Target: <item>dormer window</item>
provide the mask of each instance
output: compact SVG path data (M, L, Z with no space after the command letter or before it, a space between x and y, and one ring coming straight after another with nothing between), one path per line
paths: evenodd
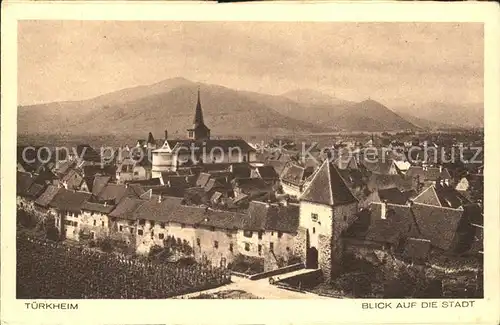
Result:
M311 219L313 222L317 222L318 220L318 214L314 213L311 213Z

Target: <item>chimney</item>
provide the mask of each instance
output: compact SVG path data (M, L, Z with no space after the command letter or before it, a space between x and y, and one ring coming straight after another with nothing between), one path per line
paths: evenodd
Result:
M105 201L104 204L105 208L107 205L107 201Z
M168 132L166 128L164 132L165 142L168 138Z
M449 179L445 179L444 182L446 186L450 186Z
M188 176L185 176L185 182L188 183L189 183L189 179Z
M443 187L444 185L444 181L442 178L440 181L440 186Z
M439 168L439 172L442 173L442 165L440 165Z
M158 203L161 203L162 199L161 193L160 195L159 193L158 199Z
M171 187L171 183L169 179L167 182L167 186L170 187Z
M381 219L386 219L387 207L387 200L383 200L382 204L381 205Z
M129 184L127 183L125 183L125 188L128 188L129 186Z

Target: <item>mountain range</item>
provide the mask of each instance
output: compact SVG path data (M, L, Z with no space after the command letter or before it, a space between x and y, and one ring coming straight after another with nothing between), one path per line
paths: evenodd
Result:
M174 78L150 85L133 87L105 94L88 100L59 102L18 107L18 134L42 134L55 133L96 135L100 134L131 135L143 135L150 131L161 136L166 128L172 136L184 136L186 130L192 123L197 97L197 90L201 89L201 100L206 124L211 128L214 135L262 134L321 133L340 131L386 131L442 127L436 120L449 122L449 118L436 109L425 111L427 115L423 117L393 111L376 101L371 99L360 102L352 102L333 97L315 90L305 89L294 90L281 95L272 95L233 89L217 85L198 83L182 78ZM438 112L436 119L431 113Z

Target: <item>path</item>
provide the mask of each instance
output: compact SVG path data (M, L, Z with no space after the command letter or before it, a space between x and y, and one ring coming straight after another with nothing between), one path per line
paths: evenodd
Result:
M258 280L251 280L233 275L231 278L233 282L229 284L213 289L206 290L188 294L175 297L173 298L182 299L195 297L201 294L212 294L223 291L232 290L242 290L260 298L269 299L329 299L329 298L306 292L306 293L292 291L279 288L273 285L269 284L269 278L266 278Z

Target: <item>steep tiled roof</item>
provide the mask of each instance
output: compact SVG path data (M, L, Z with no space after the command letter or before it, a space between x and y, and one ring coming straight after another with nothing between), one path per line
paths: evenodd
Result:
M32 198L37 198L44 192L45 188L45 185L35 183L31 185L31 187L27 190L26 195L27 197Z
M126 197L118 203L114 210L109 213L110 217L114 217L118 218L131 220L135 220L134 215L135 210L147 201L135 198Z
M101 192L97 196L98 201L112 201L116 204L125 197L138 197L138 193L130 186L125 185L108 183Z
M369 178L367 185L371 191L396 187L401 190L408 190L412 189L412 181L410 178L406 178L400 175L390 175L376 174L372 174Z
M400 238L403 238L409 234L414 224L413 218L411 212L410 207L401 205L391 204L386 204L386 212L385 219L382 219L382 204L378 203L373 203L371 206L371 224L365 235L365 239L381 242L386 242L394 244L398 243Z
M359 167L355 157L349 154L345 156L338 157L334 162L338 169L342 170L349 169L358 169Z
M481 226L483 226L484 220L483 212L481 207L477 204L467 204L463 206L464 212L464 214L467 218L469 223Z
M297 230L299 222L299 206L291 204L285 206L274 204L268 204L264 202L252 201L247 211L247 215L244 220L244 224L243 229L257 231L261 230L274 231L280 231L288 233L295 233Z
M57 193L48 205L59 210L66 211L79 212L82 208L83 204L90 198L91 194L86 192L68 190L61 188Z
M363 159L362 162L365 168L371 172L377 174L388 175L390 171L391 167L395 166L393 161L391 160L377 161L373 162L367 159Z
M64 161L66 162L59 163L56 165L55 172L58 175L62 176L66 175L67 172L76 166L76 162L74 161Z
M326 160L315 174L312 179L309 185L301 197L302 200L333 206L358 202L342 178L337 168Z
M45 190L38 198L35 202L37 204L46 208L53 199L61 188L57 188L59 187L54 185L49 185Z
M78 171L74 170L70 170L62 179L62 181L66 183L68 189L79 189L83 181L83 177L82 176Z
M294 185L298 186L302 185L304 180L311 174L312 174L312 167L309 171L306 176L306 168L300 166L293 163L289 163L284 167L282 172L280 176L280 178L283 182L290 183Z
M182 148L189 148L190 150L192 144L194 144L195 150L206 150L207 153L212 152L212 148L219 148L223 150L224 152L228 152L228 150L232 149L234 153L238 152L238 147L242 153L253 152L256 150L252 147L245 141L241 139L211 139L209 140L197 140L199 141L191 140L176 140L175 147L171 147L174 152ZM169 146L171 141L169 139Z
M457 208L466 204L472 203L464 196L459 192L452 187L446 185L442 186L438 184L435 185L432 185L426 189L421 193L415 197L414 202L419 203L432 205L441 207Z
M389 203L397 204L402 205L406 204L407 200L407 197L397 188L390 188L388 189L378 190L378 194L382 202L386 201Z
M256 168L259 174L262 179L270 179L274 180L275 179L279 179L279 175L276 172L273 166L268 165L266 166L261 166Z
M426 181L436 181L440 178L445 180L446 179L452 179L446 167L441 169L436 167L432 167L424 168L420 166L411 166L406 173L407 176L413 178L419 176L421 182Z
M95 196L99 194L109 182L111 180L111 176L106 176L96 175L94 178L94 179L92 187L92 194Z
M272 190L272 186L266 183L263 179L257 178L243 178L239 179L235 179L232 181L235 187L237 187L247 194L252 192L261 191L267 192Z
M152 179L138 180L134 180L126 181L125 183L130 185L134 184L135 185L144 185L155 186L162 185L161 182L160 178L150 178Z
M440 201L435 190L435 186L429 186L428 188L423 190L420 194L416 196L413 200L416 203L418 203L430 205L441 207L442 206Z
M205 186L208 182L211 177L212 176L208 173L200 173L197 180L196 181L196 186L202 187L206 187Z
M113 205L109 205L97 203L89 202L84 202L82 206L82 210L90 211L93 212L97 212L101 213L106 214L110 213L114 208L114 206Z
M412 204L412 209L420 234L421 238L430 240L432 245L440 248L447 251L451 246L454 239L459 224L463 215L463 210L444 208L416 203Z
M28 190L32 185L35 181L35 177L30 173L22 172L17 171L16 189L16 193L19 195L26 195L26 194Z

